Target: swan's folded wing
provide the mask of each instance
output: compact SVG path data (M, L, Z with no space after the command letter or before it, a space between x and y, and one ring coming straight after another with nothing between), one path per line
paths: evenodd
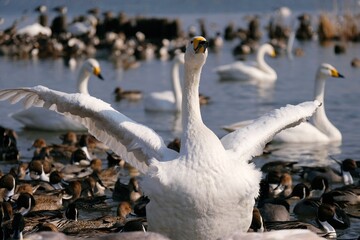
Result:
M265 146L277 133L284 129L295 126L304 121L312 115L321 104L320 102L315 100L315 101L306 102L296 105L288 105L279 109L274 110L269 113L264 115L257 119L252 123L243 128L239 129L224 136L221 140L226 150L231 151L242 159L246 160L250 160L251 158L262 154Z
M0 91L0 100L4 100L8 99L11 103L17 103L22 99L26 108L32 106L43 107L66 115L78 121L88 128L89 132L99 140L103 142L126 161L144 173L147 171L149 160L154 158L160 161L171 159L175 157L177 153L172 150L167 148L162 138L151 129L134 121L112 108L109 104L90 96L78 93L74 94L67 94L62 92L51 90L42 86L38 86L33 88L21 88L4 90Z

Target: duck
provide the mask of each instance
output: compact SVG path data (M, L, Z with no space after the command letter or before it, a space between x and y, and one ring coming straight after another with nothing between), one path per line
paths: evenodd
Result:
M66 218L57 219L49 222L57 227L58 231L68 234L76 234L81 232L94 230L97 229L110 229L119 227L124 225L126 219L123 217L132 211L124 207L120 207L126 205L120 202L116 216L107 215L93 219L79 219L79 212L78 207L76 203L71 203L66 207L65 214Z
M328 238L336 238L337 234L335 228L328 222L331 220L340 221L337 220L334 208L326 204L321 204L319 207L316 219L316 226L308 223L296 220L288 221L284 221L264 222L265 227L266 231L280 230L287 229L308 229L312 231L320 236Z
M311 182L317 177L320 176L325 177L329 182L334 183L342 183L345 185L350 185L354 184L354 179L352 174L356 175L356 170L358 169L356 161L352 159L345 159L341 162L337 162L340 166L340 171L330 166L318 166L314 167L306 166L302 166L300 176L305 180Z
M321 200L324 202L334 202L341 207L344 208L350 205L356 205L360 204L360 186L352 185L350 186L346 186L337 188L332 190L325 193L321 196Z
M316 75L315 82L315 93L314 98L323 103L319 110L315 113L311 119L312 123L308 122L304 122L295 127L284 130L279 133L273 138L273 142L300 143L312 143L316 142L321 143L340 142L341 144L342 139L342 135L340 131L334 126L326 116L324 100L325 88L325 84L328 77L339 78L344 78L344 76L338 72L336 68L331 65L327 63L322 63L318 68ZM252 120L248 120L240 122L227 125L222 127L224 129L228 131L233 131L246 125L252 122Z
M120 87L116 87L114 90L115 97L116 101L119 101L125 99L131 101L137 101L141 99L142 97L142 91L138 90L124 90L124 89Z
M94 158L91 162L90 164L90 168L93 170L93 174L97 174L99 179L107 188L112 187L113 187L115 183L118 178L118 176L120 173L120 166L116 166L105 168L107 169L102 169L102 160L98 158ZM97 186L97 188L100 188L100 186Z
M99 99L83 94L70 94L48 89L43 86L28 88L5 89L0 91L0 100L10 99L14 103L26 98L29 106L34 105L41 107L55 105L51 109L61 112L78 120L88 128L89 133L104 143L117 154L134 167L142 174L141 188L151 200L146 207L146 215L148 223L148 230L162 234L172 239L215 239L231 233L236 230L247 231L251 223L253 207L258 194L261 173L250 160L255 156L262 154L264 148L274 135L283 129L298 124L311 116L321 104L316 100L301 103L297 105L290 105L272 111L264 115L246 128L226 135L220 138L202 122L199 100L199 87L202 69L206 61L208 53L207 49L208 43L203 36L195 36L189 40L185 51L184 82L181 116L182 120L183 132L181 136L181 148L179 153L166 147L164 140L156 132L144 125L138 123L112 108L109 104Z
M63 206L62 197L62 193L60 192L53 192L46 194L43 193L34 195L30 193L26 192L22 192L16 201L16 205L17 209L22 215L26 215L31 212L44 211L60 210Z
M86 131L85 127L77 122L69 119L56 113L39 108L28 108L30 109L23 110L10 114L10 117L21 123L25 128L32 129L51 131ZM99 64L97 60L92 58L88 58L83 64L80 70L78 77L78 92L84 94L89 94L88 89L88 82L91 74L94 75L100 79L103 80L101 73L101 69Z
M30 176L31 179L35 180L39 180L47 182L49 182L49 177L52 170L52 167L51 162L50 162L46 160L42 161L43 160L32 160L29 164L28 168Z
M8 161L9 163L13 161L19 161L20 157L20 153L18 148L17 145L17 136L16 132L12 129L8 129L1 126L0 127L0 161Z
M129 201L133 203L137 201L142 195L137 178L135 177L131 177L128 183L129 184L126 184L122 183L120 178L116 181L112 196L113 199L117 201Z
M10 173L3 175L0 179L0 189L4 189L4 192L2 193L2 197L4 201L8 201L12 199L12 198L15 193L16 185L16 181L14 175L13 175Z
M276 71L267 64L264 59L265 53L275 58L275 51L271 44L265 43L258 48L256 59L256 63L251 62L247 62L237 61L233 63L219 66L213 70L219 75L220 79L225 80L241 80L243 81L254 80L262 82L275 82L277 79L277 75Z
M292 194L286 199L290 199L294 201L292 213L293 212L299 220L304 221L311 223L317 216L319 208L323 202L334 210L337 221L330 219L329 222L335 229L347 229L350 225L350 221L349 217L345 211L332 199L327 198L324 200L322 200L322 196L318 197L311 195L313 190L309 188L303 183L298 183L294 188ZM323 182L320 178L316 181ZM312 183L312 187L317 184Z

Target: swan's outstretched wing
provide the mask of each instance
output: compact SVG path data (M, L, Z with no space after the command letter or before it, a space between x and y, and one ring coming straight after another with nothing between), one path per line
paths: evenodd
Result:
M177 153L172 150L167 148L162 138L151 129L145 126L135 122L114 109L109 104L90 96L78 93L74 94L69 94L52 90L42 86L30 88L21 88L4 90L0 91L0 100L4 100L8 99L12 104L23 100L26 108L32 106L43 107L66 115L78 121L88 128L89 132L99 140L103 142L126 161L145 174L150 159L154 158L160 161L171 159L175 157Z
M225 148L245 160L249 160L253 157L262 154L265 146L277 133L284 129L295 126L312 116L312 115L321 104L318 100L306 102L296 105L289 105L272 111L253 121L254 122L243 128L239 129L224 136L221 140Z

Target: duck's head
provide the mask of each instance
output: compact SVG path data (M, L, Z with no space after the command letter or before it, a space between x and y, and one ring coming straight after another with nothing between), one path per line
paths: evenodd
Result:
M42 138L39 138L35 140L30 148L28 148L28 150L37 149L39 149L47 146L46 141L46 140Z
M258 208L254 207L253 212L253 216L252 221L250 227L254 232L263 232L264 230L263 220L260 212Z
M123 201L119 203L117 210L117 215L120 217L126 218L132 211L132 208L130 203L126 201Z
M327 190L329 187L329 182L327 178L323 176L319 175L320 176L316 176L311 182L311 191L321 190L323 192L327 191Z
M99 173L101 172L102 168L102 163L101 159L97 158L96 158L92 160L91 159L90 166L94 172Z
M101 70L99 62L96 59L90 58L84 62L84 67L89 73L93 74L99 78L99 79L104 80L103 76L101 74Z
M208 45L208 42L204 37L200 36L194 36L190 41L187 46L185 53L185 64L190 67L197 68L202 67L205 63L208 53L207 49Z
M80 181L76 180L77 181L71 181L66 187L64 191L62 198L66 200L73 200L73 201L77 199L81 196L82 189L82 185Z
M310 190L306 185L302 183L299 183L294 186L292 193L286 198L291 198L296 197L294 198L304 199L310 195Z
M331 65L327 63L322 63L319 68L318 70L318 74L322 75L320 76L329 77L327 76L338 78L344 78L344 76L343 75L339 73L337 69Z
M44 171L44 168L41 160L32 160L29 164L29 170L31 179L35 180L39 180L41 176Z
M20 194L16 202L16 208L20 214L21 213L23 216L26 215L36 204L36 203L35 199L32 194L31 194L27 192L24 192Z
M12 191L10 190L14 189L15 185L15 179L13 175L11 174L7 174L3 175L0 179L0 188L6 188L8 191Z
M65 214L65 215L67 219L69 219L77 221L79 217L79 212L77 208L76 203L71 203L71 205L70 203L66 209Z
M324 204L324 203L319 206L317 215L319 220L321 224L329 234L335 234L334 236L336 236L336 231L335 230L332 225L334 224L331 224L330 226L330 222L334 220L339 221L340 221L336 215L335 211L335 207L334 205ZM326 224L326 222L329 223L329 224Z
M352 159L348 158L344 160L343 161L341 165L342 170L345 171L353 171L357 169L358 167L356 161Z
M70 131L65 134L61 136L60 135L60 139L61 139L63 144L71 145L75 145L77 142L77 136L75 132Z

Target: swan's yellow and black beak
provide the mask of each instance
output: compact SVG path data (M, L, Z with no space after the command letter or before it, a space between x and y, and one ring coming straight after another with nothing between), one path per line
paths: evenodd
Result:
M195 36L191 42L193 46L195 53L205 53L206 50L208 46L208 42L207 41L204 37L200 36L196 37Z
M272 52L271 50L270 56L274 58L276 57L276 51L274 49Z
M345 77L341 74L335 69L331 69L330 72L331 76L334 77L339 78L343 78Z
M99 78L99 79L104 80L101 74L101 70L100 67L94 67L93 70L93 74Z

